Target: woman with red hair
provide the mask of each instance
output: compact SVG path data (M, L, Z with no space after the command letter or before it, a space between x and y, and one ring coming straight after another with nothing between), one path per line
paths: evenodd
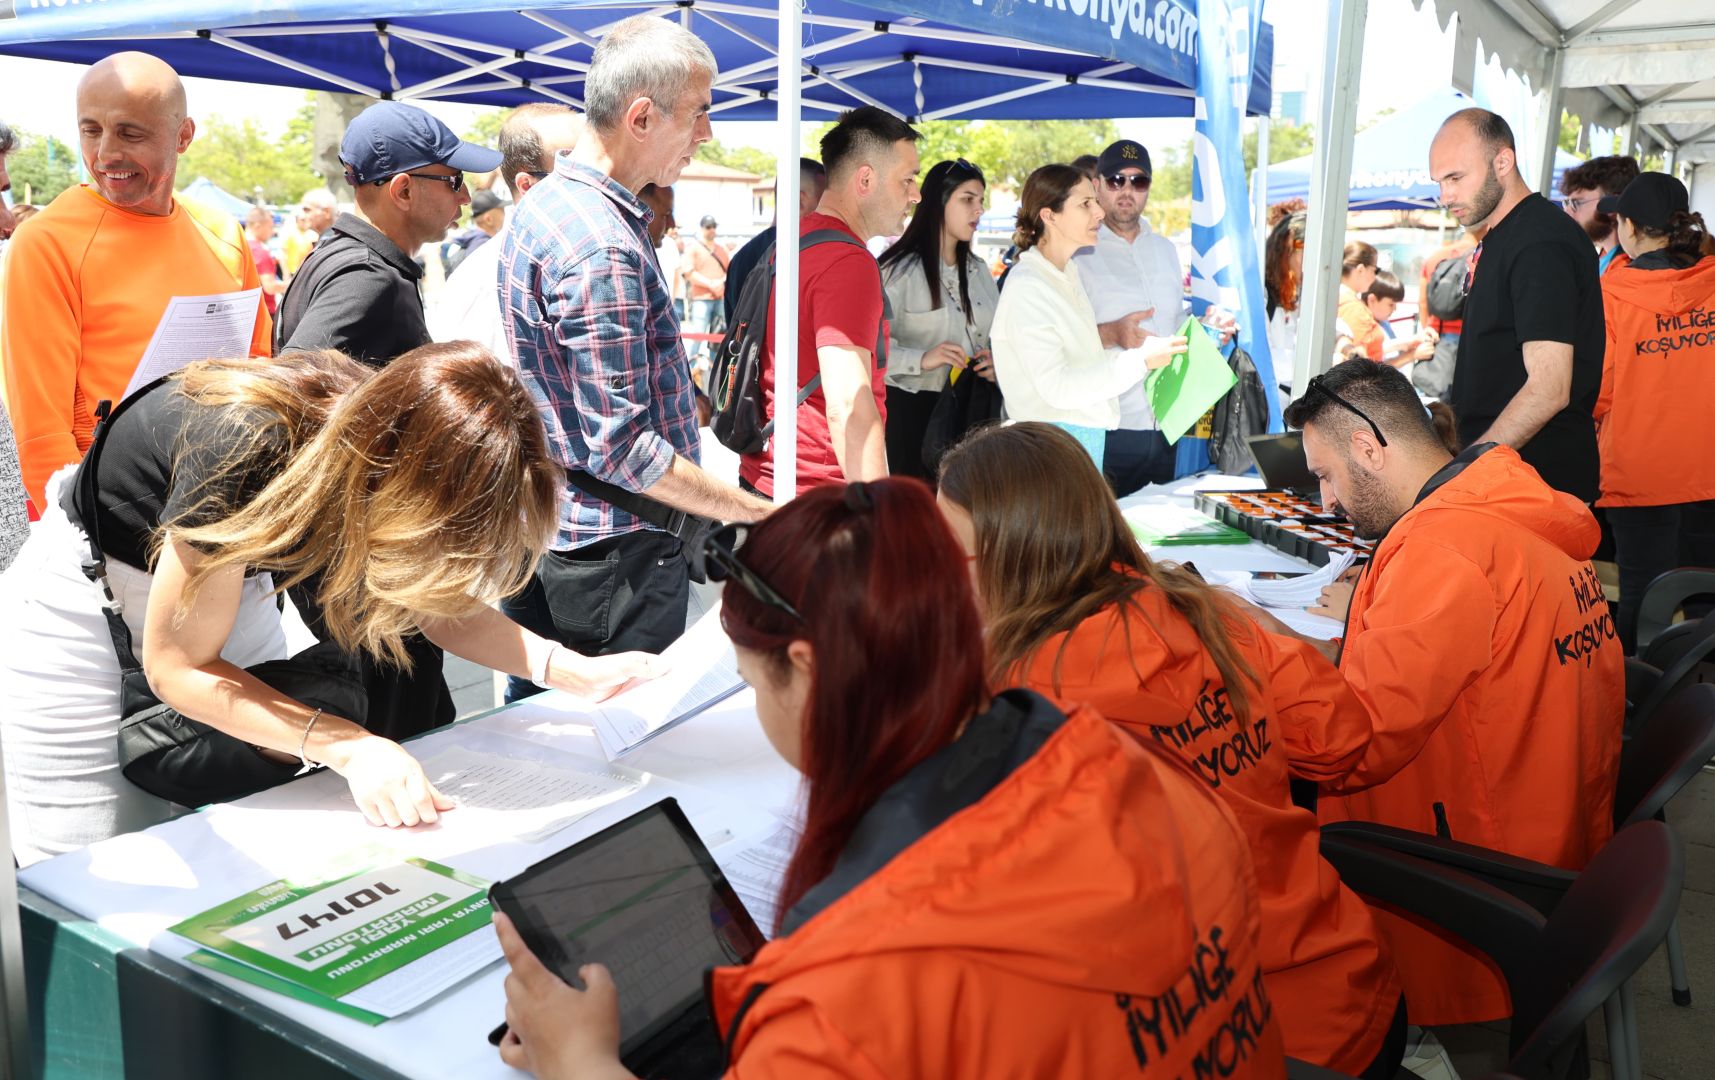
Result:
M806 829L783 882L778 935L748 966L713 971L710 1004L728 1051L729 1076L1096 1076L1264 1078L1284 1075L1283 1049L1258 964L1257 886L1237 823L1185 767L1079 706L1066 712L1028 690L989 691L979 616L957 544L922 483L893 479L810 491L751 529L741 546L711 542L711 563L728 577L722 616L771 744L807 778ZM599 964L584 967L582 992L552 976L495 916L511 964L504 1061L544 1077L618 1077L618 989Z

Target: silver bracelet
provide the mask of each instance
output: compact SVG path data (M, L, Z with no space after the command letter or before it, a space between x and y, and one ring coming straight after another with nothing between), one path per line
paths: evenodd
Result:
M553 643L548 650L543 652L540 664L531 673L532 682L536 685L545 689L548 685L548 675L553 657L562 646L557 643Z
M323 708L316 708L302 732L297 753L302 767L293 776L302 776L316 768L318 764L310 762L305 755L305 749L310 732L323 713Z

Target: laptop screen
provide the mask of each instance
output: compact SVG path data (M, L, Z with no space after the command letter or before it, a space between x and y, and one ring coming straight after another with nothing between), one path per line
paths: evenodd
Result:
M632 1054L704 997L704 974L709 967L748 962L765 940L673 799L667 799L569 848L496 887L496 898L546 965L576 987L578 967L595 961L608 966L619 992L622 1055Z
M1270 489L1315 492L1319 490L1319 483L1310 471L1305 456L1300 432L1274 435L1250 436L1245 439L1263 479Z

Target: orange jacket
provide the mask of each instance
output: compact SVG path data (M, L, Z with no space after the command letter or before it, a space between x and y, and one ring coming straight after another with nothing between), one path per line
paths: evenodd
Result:
M1715 499L1715 457L1708 446L1709 419L1715 415L1715 257L1706 257L1687 269L1647 269L1617 265L1601 277L1607 338L1601 387L1594 412L1601 463L1601 506L1654 506Z
M1352 598L1341 669L1372 717L1372 743L1355 770L1323 791L1344 790L1346 797L1321 799L1322 820L1366 820L1433 834L1570 869L1580 869L1610 835L1623 706L1623 662L1613 619L1589 559L1600 539L1596 520L1577 499L1549 488L1510 448L1485 444L1468 449L1431 480L1415 504L1382 539ZM1497 971L1475 952L1389 915L1377 916L1393 946L1413 1023L1432 1025L1487 1021L1511 1014Z
M1085 707L1067 717L1039 695L1009 690L951 746L912 771L869 810L833 872L788 913L786 934L765 946L749 966L713 971L710 999L736 1078L882 1078L1127 1077L1169 1080L1196 1075L1277 1080L1285 1074L1279 1030L1258 963L1256 885L1237 824L1207 790L1174 759L1128 736Z
M1360 758L1369 743L1370 719L1335 668L1308 644L1256 631L1234 642L1262 685L1249 691L1249 720L1235 722L1221 675L1188 620L1154 587L1134 594L1134 608L1112 606L1044 644L1022 672L1023 684L1061 699L1085 702L1135 734L1183 757L1232 811L1247 837L1259 884L1265 983L1279 1016L1288 1055L1347 1074L1360 1074L1379 1053L1400 998L1400 982L1365 903L1340 883L1337 873L1320 855L1316 815L1291 803L1288 773L1312 780L1335 779Z
M0 383L15 434L27 495L41 510L48 478L61 467L78 461L91 442L96 405L104 398L119 403L172 297L228 293L261 286L242 226L228 214L179 198L168 216L143 215L113 206L89 186L65 190L10 241L0 288ZM250 355L269 356L273 324L259 297Z

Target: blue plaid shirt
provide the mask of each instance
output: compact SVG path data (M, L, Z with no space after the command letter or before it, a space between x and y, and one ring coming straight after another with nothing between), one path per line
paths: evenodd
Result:
M691 373L668 288L647 233L651 213L635 195L604 174L561 153L551 174L518 203L504 234L497 276L508 336L524 382L542 414L553 454L560 463L631 491L643 491L664 477L676 453L698 461L700 441ZM569 550L652 526L569 485L561 502L557 550Z

